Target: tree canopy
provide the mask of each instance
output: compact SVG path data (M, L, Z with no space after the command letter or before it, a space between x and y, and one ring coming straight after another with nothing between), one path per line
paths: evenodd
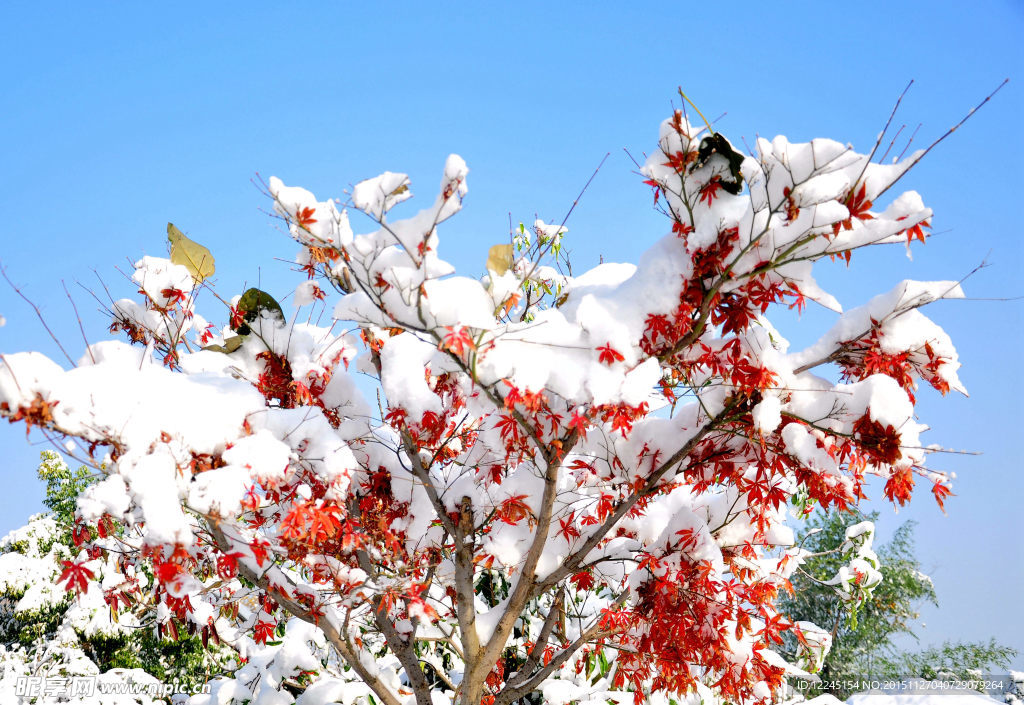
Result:
M935 300L964 296L957 281L906 282L848 311L811 276L816 260L851 260L865 246L925 243L932 213L916 192L892 190L925 151L885 164L878 143L866 154L833 140L758 139L754 156L741 153L727 137L676 112L660 126L657 147L642 168L668 232L633 264L605 264L576 275L565 257L566 222L521 226L491 250L485 277L458 276L440 254L440 226L457 214L468 191L468 167L458 155L447 157L434 202L407 218L393 216L413 194L409 176L389 171L353 186L344 206L273 178L265 185L276 215L299 245L293 313L259 288L231 297L215 291L213 253L169 223L169 257L140 258L132 276L142 298L110 301L111 330L128 338L92 344L70 370L37 353L5 354L0 361L0 414L58 439L103 476L78 498L73 535L79 553L68 558L59 581L80 600L110 589L115 606L138 599L132 577L151 571L157 635L175 639L191 634L232 644L245 661L202 702L346 702L502 705L541 695L548 702L620 700L660 702L700 688L733 702L767 701L786 675L804 671L777 654L791 626L776 602L805 554L795 544L787 508L794 497L843 511L858 504L869 476L882 477L886 498L903 505L919 482L941 503L951 490L946 476L930 469L915 406L921 381L941 392L962 391L955 348L946 334L919 310ZM794 349L767 318L773 307L804 308L810 301L836 311L836 323L807 348ZM830 625L799 624L800 664L814 664L827 649ZM355 234L348 211L360 211L375 223L371 232ZM856 551L847 574L860 572L869 554Z

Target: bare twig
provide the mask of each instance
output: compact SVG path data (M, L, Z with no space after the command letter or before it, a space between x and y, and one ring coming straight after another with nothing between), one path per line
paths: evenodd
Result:
M61 351L73 368L75 363L65 349L46 322L38 306L27 297L18 286L15 285L8 275L4 266L0 263L0 273L6 281L20 298L21 298L33 309L44 328Z
M933 149L963 125L975 112L986 104L1008 83L1010 79L1006 78L990 93L977 105L969 110L963 118L935 140L917 156L913 160L911 164L894 180L875 197L880 196L902 179L905 174L910 171L911 167L919 162Z
M856 188L870 164L893 120L903 99L913 84L914 80L911 80L900 94L882 130L879 134L871 151L868 155L863 168L855 180L852 181L851 190Z
M75 314L77 323L88 354L93 364L96 363L95 357L92 350L84 329L81 317L79 313L76 305L68 290L64 281L62 280L62 286L67 298L71 304Z

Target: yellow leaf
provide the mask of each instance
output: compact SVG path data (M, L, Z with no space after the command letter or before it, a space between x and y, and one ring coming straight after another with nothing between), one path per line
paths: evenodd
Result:
M507 272L513 266L513 247L510 243L491 246L485 267L499 276Z
M209 249L195 242L187 237L172 223L167 224L167 234L171 245L170 258L173 263L185 266L192 275L196 283L200 283L206 278L214 274L215 270L215 264L213 256Z

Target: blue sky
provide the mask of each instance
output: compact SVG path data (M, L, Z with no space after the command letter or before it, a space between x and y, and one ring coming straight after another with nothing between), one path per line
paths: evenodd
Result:
M134 292L120 274L140 255L165 253L164 223L173 221L217 256L219 292L233 293L258 280L272 293L285 295L297 282L284 263L297 250L265 213L268 203L252 183L257 174L308 187L323 199L384 170L408 172L421 193L433 195L447 153L462 154L471 170L465 211L441 230L441 254L468 274L481 273L488 246L506 239L509 221L560 220L602 156L612 153L569 222L568 244L579 272L603 259L632 261L667 229L623 148L638 158L654 146L659 122L670 114L680 85L733 141L785 133L792 141L828 136L868 151L903 86L915 79L896 124L921 125L915 144L923 147L1008 76L1012 82L902 182L935 210L935 237L909 261L901 247L856 256L853 267L821 266L818 280L851 307L905 279L956 279L986 259L991 265L967 281L968 302L944 302L927 311L958 343L969 400L922 391L918 408L932 442L984 454L936 456L933 466L959 474L945 517L924 492L897 515L873 493L883 536L906 518L918 521L918 554L935 581L942 608L925 610L921 642L994 637L1024 652L1024 528L1020 390L1021 302L987 300L1023 295L1019 116L1024 112L1024 5L1013 0L983 0L967 12L962 3L624 3L408 4L273 3L73 4L7 3L0 12L0 58L6 74L0 107L0 260L76 358L84 347L61 281L75 296L90 341L104 335L104 321L77 282L98 290L97 274L120 297ZM0 532L16 527L41 506L42 490L33 473L41 446L28 444L20 427L0 428L4 490L0 497ZM0 289L0 353L33 349L60 355L28 307L4 284ZM794 344L808 343L830 323L830 315L813 311L776 322Z

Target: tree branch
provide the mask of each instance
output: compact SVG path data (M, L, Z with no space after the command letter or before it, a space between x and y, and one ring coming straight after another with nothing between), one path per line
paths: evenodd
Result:
M386 705L403 705L402 701L375 675L370 672L363 664L348 641L347 636L343 636L331 623L329 619L321 619L312 613L299 603L285 595L275 591L274 598L290 614L319 628L339 653L373 692ZM224 534L216 520L207 517L208 526L218 548L224 553L230 553L235 546L234 542ZM270 584L265 572L259 575L242 562L238 561L239 574L265 591L269 591Z
M728 417L732 410L732 406L728 405L706 423L699 431L656 470L651 473L641 490L620 503L601 525L588 538L584 545L568 556L557 569L535 586L534 596L541 594L576 570L585 558L604 538L608 533L635 505L641 498L651 492L669 469L687 457L701 440L719 424Z

